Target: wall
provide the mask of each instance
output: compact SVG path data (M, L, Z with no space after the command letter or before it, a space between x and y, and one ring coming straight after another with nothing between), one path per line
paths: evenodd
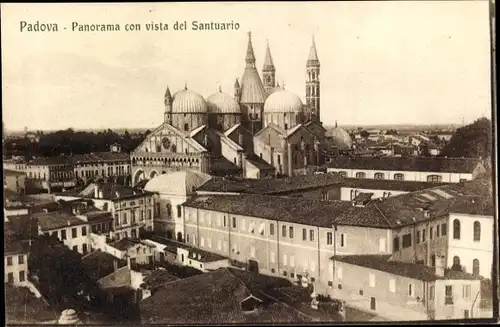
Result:
M173 195L171 194L163 193L157 195L155 200L159 202L160 210L159 218L166 228L164 237L167 237L167 232L172 233L173 239L177 240L179 232L182 237L184 237L184 224L183 211L182 204L188 200L186 196ZM178 206L181 206L181 217L178 216ZM168 213L167 205L170 205L171 211L169 216Z
M4 187L20 194L24 194L25 192L25 185L26 175L24 174L5 174L4 172Z
M489 216L469 215L452 213L454 214L450 214L448 224L449 224L448 243L449 245L447 261L448 266L452 265L454 256L460 257L460 264L465 268L466 272L472 273L473 269L473 259L479 259L480 274L486 278L491 278L493 258L493 235L494 231L493 222L493 217ZM461 226L460 239L453 239L453 222L455 219L459 220ZM474 241L473 235L474 231L473 225L475 221L479 222L481 226L481 236L480 241Z
M480 313L479 311L480 295L480 280L436 280L435 285L435 300L431 302L435 309L435 319L465 319L465 310L469 310L468 318L478 318ZM445 304L445 289L446 285L452 285L453 304ZM469 285L470 285L470 292L464 292L463 287Z
M10 255L4 254L4 283L8 283L8 274L11 273L13 274L13 279L15 284L18 283L22 283L23 281L20 280L20 272L24 272L24 283L28 279L28 255L25 253L20 253L18 254L14 254ZM12 265L7 265L7 260L8 256L12 258ZM23 257L23 263L19 264L19 257Z
M230 145L228 141L223 138L220 139L221 150L222 156L223 156L228 160L239 167L241 167L241 156L238 150L236 149L231 145Z
M91 248L90 226L87 222L86 224L76 225L61 228L46 230L41 231L40 234L45 234L56 235L59 240L63 241L64 245L73 250L75 246L79 253L84 254L83 244L86 244L87 249L87 253L89 253ZM66 231L66 240L62 240L62 230ZM72 236L72 229L76 229L76 236L74 239ZM82 228L86 228L86 235L83 235Z
M374 174L379 172L384 174L384 180L394 180L394 174L399 173L404 174L404 181L421 181L426 182L428 176L434 175L438 175L442 177L442 183L458 183L461 179L470 180L474 179L472 173L455 173L433 172L404 171L394 171L378 170L356 169L352 169L346 168L342 169L338 168L327 168L327 173L336 172L346 172L347 176L346 177L352 178L356 178L356 173L360 172L365 173L365 178L370 179L374 179Z

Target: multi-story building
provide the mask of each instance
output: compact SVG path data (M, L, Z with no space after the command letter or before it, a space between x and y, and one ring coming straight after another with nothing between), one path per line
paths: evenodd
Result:
M54 156L56 157L38 158L28 162L26 168L27 178L37 187L46 190L70 188L75 186L73 167L71 158L66 156Z
M7 159L3 160L3 165L4 169L9 170L20 172L26 172L26 163L24 159L20 158L13 158L11 159Z
M116 181L116 177L120 177L126 182L130 183L130 177L131 172L130 163L130 156L126 153L120 152L120 147L115 144L111 147L110 152L101 152L86 154L73 155L72 159L75 178L83 182L93 179L101 178L106 181ZM128 175L128 181L125 180Z
M417 157L336 157L331 159L325 166L327 172L334 172L342 174L346 177L362 179L398 180L427 182L450 183L457 183L474 179L487 171L481 160L466 158Z
M58 200L74 200L83 199L92 200L94 206L101 210L111 213L113 220L110 237L117 240L121 238L139 238L139 230L153 231L153 220L156 214L154 193L135 189L112 183L91 183L82 191L75 194L59 193L54 197Z
M21 283L26 282L28 275L28 249L26 245L20 242L10 242L5 245L4 252L4 283L10 283L17 284Z
M24 194L26 189L25 182L26 178L26 174L23 172L4 169L4 188L11 190L19 194Z

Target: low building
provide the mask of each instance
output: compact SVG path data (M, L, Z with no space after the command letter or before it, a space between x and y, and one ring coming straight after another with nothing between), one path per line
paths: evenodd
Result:
M334 287L330 293L336 298L346 301L346 304L375 313L390 320L404 321L421 320L466 319L476 317L479 312L480 279L469 274L444 268L444 259L434 267L429 267L412 263L408 263L389 260L390 256L359 255L333 256L335 274Z
M4 170L4 189L8 189L13 191L19 194L25 194L26 186L25 187L26 174L23 172L16 171L5 169Z
M134 240L128 239L121 239L109 244L109 246L117 250L118 250L118 259L123 259L130 260L130 265L135 266L136 264L140 264L144 265L153 263L154 255L153 251L154 247L145 243L141 241Z
M22 284L26 282L28 277L28 255L29 251L27 245L21 242L8 242L4 248L4 283L15 284Z
M419 157L337 157L332 159L326 165L326 169L328 173L333 172L342 174L346 177L364 179L397 180L446 183L456 183L474 179L487 171L481 161L477 159L463 158Z

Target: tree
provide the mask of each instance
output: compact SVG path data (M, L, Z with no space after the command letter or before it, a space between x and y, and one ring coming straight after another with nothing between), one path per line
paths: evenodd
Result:
M368 131L364 130L363 129L360 133L360 136L364 138L368 138L370 134Z
M480 118L473 123L465 126L458 129L447 144L444 147L441 152L440 156L453 157L459 157L482 158L491 157L492 145L492 125L490 120L486 118Z

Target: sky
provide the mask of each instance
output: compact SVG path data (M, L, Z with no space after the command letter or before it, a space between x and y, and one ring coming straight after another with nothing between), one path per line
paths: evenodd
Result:
M34 129L47 130L69 128L154 128L162 123L164 109L163 98L167 85L173 93L187 84L188 88L206 97L218 91L220 85L223 92L233 95L233 82L243 74L248 32L252 32L253 45L260 75L268 39L276 70L276 78L287 90L296 94L305 102L305 65L314 34L321 66L321 120L328 125L393 124L457 124L471 122L482 116L491 117L490 44L487 1L411 1L345 2L162 3L80 4L1 4L2 87L2 112L6 130ZM174 21L239 22L239 30L219 31L176 31L172 30ZM121 32L71 32L72 21L82 24L120 24ZM59 32L20 32L21 21L57 24ZM169 31L146 31L145 23L161 22L169 24ZM141 24L141 31L124 31L124 26L131 23Z

